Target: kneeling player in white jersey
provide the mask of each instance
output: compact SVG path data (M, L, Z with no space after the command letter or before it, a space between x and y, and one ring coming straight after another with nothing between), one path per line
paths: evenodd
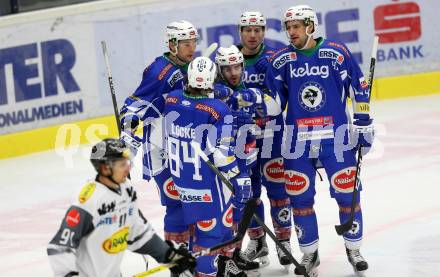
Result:
M151 255L157 262L178 264L170 269L175 274L185 273L190 276L196 265L195 258L183 247L175 248L171 243L167 243L159 237L138 209L136 191L127 177L130 169L129 150L124 143L116 139L105 139L92 147L91 162L98 173L95 179L84 186L65 215L60 228L49 244L47 250L49 260L54 272L54 276L102 276L115 277L120 276L120 266L125 250L128 249L137 253Z

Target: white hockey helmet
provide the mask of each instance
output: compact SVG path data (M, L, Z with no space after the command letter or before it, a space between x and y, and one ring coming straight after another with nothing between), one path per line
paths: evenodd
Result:
M251 26L257 26L266 27L266 19L263 15L263 14L257 11L245 11L241 16L238 25L240 29L240 31L242 27Z
M197 57L189 64L188 69L188 86L193 88L200 89L213 89L214 82L217 74L216 65L207 57Z
M179 21L174 21L167 25L166 30L167 42L166 40L167 45L169 41L175 41L176 43L181 40L194 39L198 40L198 32L194 25L189 22L185 20L181 20Z
M244 59L243 55L239 49L234 45L233 45L229 47L219 47L216 53L215 60L216 64L220 67L225 66L239 64L243 64L244 66Z
M310 6L304 5L296 5L298 6L293 6L287 9L284 13L282 21L282 26L283 30L286 30L286 22L296 20L300 20L304 21L305 25L308 26L313 23L314 28L314 32L309 35L313 35L316 31L318 26L318 20L317 16L315 12Z

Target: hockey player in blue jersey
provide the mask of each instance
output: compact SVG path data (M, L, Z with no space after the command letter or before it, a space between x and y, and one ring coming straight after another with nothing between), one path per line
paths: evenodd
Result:
M195 224L193 251L197 251L217 245L232 238L232 207L241 209L251 196L250 178L245 173L240 173L233 150L234 143L233 132L233 118L227 105L220 100L207 97L212 94L213 85L216 75L216 66L208 57L198 57L191 62L188 69L188 83L184 90L175 90L166 97L165 120L169 168L178 191L183 208L183 217L186 224ZM197 259L197 276L247 276L231 258L234 246L230 246ZM231 197L231 192L202 160L192 146L194 142L199 143L202 150L209 153L209 156L214 165L233 183L235 195Z
M230 47L220 47L216 53L215 58L219 74L218 79L215 85L214 97L223 101L228 105L234 118L234 137L236 141L235 153L237 156L237 162L240 172L245 172L250 175L251 169L255 164L257 155L255 147L256 141L254 133L255 125L253 118L258 105L263 105L262 93L257 89L247 89L242 86L242 80L244 69L244 60L243 55L235 45ZM238 243L234 253L233 259L242 270L257 270L260 266L258 262L251 261L241 251L242 243ZM242 210L235 208L233 211L234 230L238 226L242 216ZM264 106L260 111L266 109Z
M164 220L165 239L180 243L187 242L189 238L188 226L184 224L181 206L178 193L175 187L169 171L166 167L166 160L163 142L162 125L162 113L164 108L166 96L170 91L183 88L183 82L186 77L186 69L188 64L194 57L198 36L197 29L189 22L183 20L170 23L166 28L168 52L156 58L154 62L145 69L141 83L134 93L126 99L121 111L121 117L122 131L121 138L134 148L139 147L141 140L134 135L140 121L144 121L143 135L142 139L143 147L143 178L147 180L154 179L160 192L161 203L166 207L166 214Z
M345 222L349 216L356 171L356 148L361 146L368 150L373 140L372 121L369 115L370 92L369 87L357 63L346 46L341 43L321 38L313 38L318 25L317 17L313 9L305 5L290 7L285 11L282 23L290 41L290 45L278 51L271 59L271 63L266 74L267 83L272 92L279 94L283 103L287 104L286 117L286 148L284 152L286 189L291 198L294 220L300 248L304 254L301 264L305 266L310 276L317 276L317 267L320 263L318 253L318 232L317 221L314 209L315 182L316 172L315 166L317 159L321 162L328 176L331 197L335 199L339 207L340 222ZM363 225L361 208L358 201L353 228L344 234L347 257L356 272L361 273L368 269L368 264L360 253ZM351 98L354 108L354 121L351 125L350 115L346 111L347 96ZM351 126L354 130L354 139L349 139ZM350 94L350 86L355 92ZM295 274L300 275L296 269Z
M291 223L290 206L290 200L284 188L284 166L281 149L284 121L282 113L276 116L261 115L257 114L255 120L261 131L257 136L256 147L259 150L256 163L251 175L254 198L260 198L262 186L266 188L268 199L269 197L272 221L277 238L290 252ZM265 17L259 12L248 11L241 15L238 26L241 43L238 47L244 56L245 68L243 79L243 85L247 88L257 88L264 92L268 91L264 84L265 74L269 63L268 58L274 54L275 50L264 44L266 21ZM245 252L246 256L251 260L258 258L263 265L269 264L266 236L263 229L254 219L250 225L248 233L251 239ZM277 248L277 252L280 264L288 267L291 262L284 253ZM260 199L257 214L264 220L264 206ZM268 126L271 121L270 126L279 126L273 128Z

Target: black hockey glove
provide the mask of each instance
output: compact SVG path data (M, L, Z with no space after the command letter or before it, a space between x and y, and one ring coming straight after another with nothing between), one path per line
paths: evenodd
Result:
M172 263L177 264L169 269L171 272L178 275L186 271L190 271L193 275L195 270L196 264L196 259L188 250L184 245L175 245L170 241L165 241L170 247L166 254L165 263Z

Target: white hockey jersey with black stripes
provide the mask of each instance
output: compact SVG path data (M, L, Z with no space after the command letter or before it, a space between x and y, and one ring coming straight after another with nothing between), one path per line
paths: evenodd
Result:
M65 215L60 228L49 244L47 250L50 262L55 276L65 276L73 272L78 272L80 276L104 276L113 277L120 276L120 265L126 249L134 251L141 247L152 238L155 233L151 225L147 222L138 209L136 191L129 180L120 185L120 189L116 191L96 181L88 182L79 192Z

